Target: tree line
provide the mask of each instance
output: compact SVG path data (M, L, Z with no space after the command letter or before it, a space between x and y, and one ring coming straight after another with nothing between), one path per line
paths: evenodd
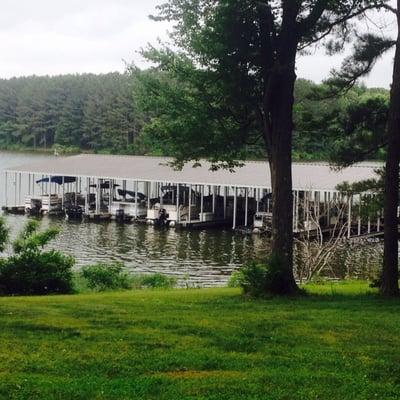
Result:
M128 149L133 145L135 137L139 133L141 122L141 113L136 109L132 89L133 80L131 74L110 73L102 75L87 74L81 75L70 75L51 77L26 77L7 80L0 80L0 147L14 149L22 148L45 149L52 148L55 144L69 148L93 151L104 149L117 152Z
M125 73L70 75L51 77L29 77L0 80L0 149L51 149L55 146L63 147L65 151L98 151L118 153L174 156L174 145L169 138L149 126L145 121L151 121L161 106L144 93L140 94L140 85L150 72L133 70ZM369 89L362 85L356 86L340 97L324 98L328 86L301 79L296 82L295 92L294 115L293 158L297 160L326 160L340 157L353 159L359 144L377 136L388 111L389 93L384 89ZM267 153L259 136L250 143L243 143L241 150L245 158L265 159ZM378 159L385 156L379 148L367 154L369 158ZM361 128L357 121L364 115L369 115L371 120ZM358 129L357 136L348 134ZM352 153L347 152L351 147Z

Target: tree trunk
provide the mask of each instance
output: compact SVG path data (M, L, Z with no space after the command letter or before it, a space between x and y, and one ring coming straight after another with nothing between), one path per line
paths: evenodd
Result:
M292 142L293 120L294 88L296 79L295 68L295 61L297 44L292 41L282 53L277 72L272 83L273 89L270 94L270 105L271 127L270 138L268 146L272 188L272 257L279 267L279 285L276 289L276 293L291 295L296 294L299 290L295 281L293 271L293 204L292 181Z
M398 226L397 211L399 203L399 184L400 142L400 33L398 33L394 63L393 79L391 91L389 116L388 125L388 146L386 163L384 207L384 254L382 280L380 291L385 296L399 296L399 286L398 281L399 277L398 266ZM400 10L400 0L398 0L398 10ZM398 25L400 29L400 19L398 15Z

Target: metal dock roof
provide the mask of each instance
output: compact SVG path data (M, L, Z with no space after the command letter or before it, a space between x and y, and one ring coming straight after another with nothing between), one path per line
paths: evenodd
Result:
M27 173L42 175L55 175L125 180L132 180L156 182L165 182L187 184L197 184L227 186L271 188L271 180L268 162L249 161L242 167L233 172L226 170L210 171L210 164L206 161L202 161L200 167L193 168L192 164L186 164L180 172L173 169L167 164L173 159L160 157L102 155L82 154L77 156L50 158L45 160L7 169L6 172ZM339 171L333 170L325 163L293 163L293 190L309 190L334 191L337 185L345 181L351 183L376 177L375 170L382 165L378 163L362 163Z

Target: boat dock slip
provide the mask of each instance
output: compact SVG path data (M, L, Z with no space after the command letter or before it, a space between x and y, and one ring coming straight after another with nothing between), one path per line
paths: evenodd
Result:
M180 227L203 227L229 224L232 228L247 227L259 232L268 231L272 198L269 165L265 162L247 162L233 172L222 169L212 172L210 162L203 161L195 167L190 162L180 170L173 169L170 164L173 160L169 158L136 156L90 155L85 154L36 162L5 170L4 211L19 210L39 214L63 212L70 218L84 218L88 220L106 220L111 218L121 222L140 221L152 224ZM342 194L336 187L343 182L353 183L377 177L375 170L381 165L376 163L360 164L340 171L332 170L329 165L321 163L293 163L293 194L294 232L313 231L321 225L326 229L342 220L346 220L348 237L382 231L382 221L380 212L373 216L360 212L367 197L374 197L373 193Z

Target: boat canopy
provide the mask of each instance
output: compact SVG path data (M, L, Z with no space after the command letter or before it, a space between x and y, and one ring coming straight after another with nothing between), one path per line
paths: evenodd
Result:
M52 176L51 179L51 183L58 183L56 184L61 185L64 183L71 183L76 182L76 177L66 176ZM49 177L47 177L36 181L37 184L42 183L48 183L49 181Z
M110 187L110 182L108 181L101 183L100 186L101 189L109 189ZM93 188L97 188L97 184L91 184L90 187ZM115 183L111 186L116 187L120 186L119 184L115 184Z
M119 189L118 190L118 194L123 197L128 196L135 198L135 196L136 196L134 191ZM143 193L139 192L137 192L137 198L140 200L145 200L146 198L146 197Z

